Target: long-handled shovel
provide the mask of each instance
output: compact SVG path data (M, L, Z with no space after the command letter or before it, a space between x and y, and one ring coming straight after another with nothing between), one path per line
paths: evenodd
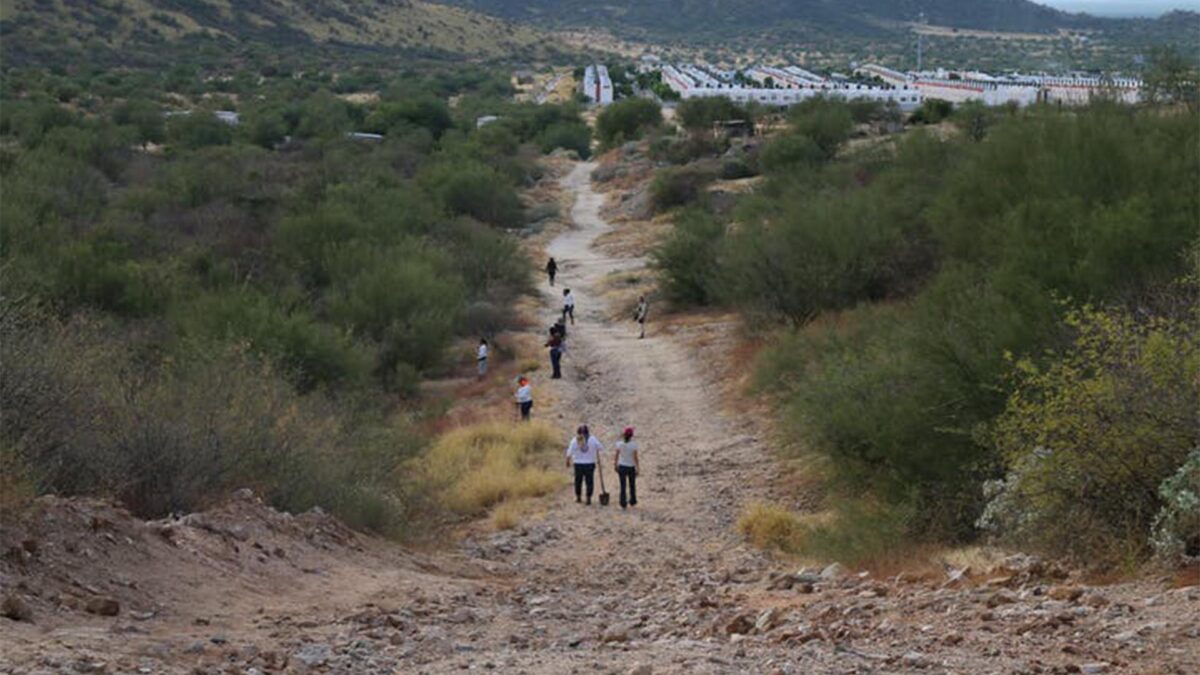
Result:
M603 464L598 456L597 467L599 472L600 482L599 504L602 506L607 506L610 501L610 497L605 488L603 474Z

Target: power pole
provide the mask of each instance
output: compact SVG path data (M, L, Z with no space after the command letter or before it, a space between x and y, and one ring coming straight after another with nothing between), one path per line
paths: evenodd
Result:
M921 72L923 68L923 33L920 27L918 28L917 51L917 72ZM925 26L925 15L923 11L921 11L919 17L918 26Z

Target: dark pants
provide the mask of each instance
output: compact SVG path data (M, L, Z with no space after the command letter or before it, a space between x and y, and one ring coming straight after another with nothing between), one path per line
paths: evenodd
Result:
M592 463L585 464L577 463L573 465L575 470L574 483L574 490L578 502L583 495L582 488L586 482L586 502L590 504L594 489L594 480L596 465Z
M520 402L520 412L522 420L529 421L530 417L531 410L533 406L532 400L527 402Z
M637 505L636 490L636 468L628 466L618 466L617 470L620 484L620 492L619 503L623 508L627 505ZM628 481L628 502L626 498L626 485Z
M561 379L561 359L562 353L561 349L555 348L550 349L550 355L552 367L552 379Z
M563 323L567 323L569 317L570 324L574 326L574 306L564 306L562 317Z
M556 271L549 271L548 273L549 281L549 285L553 287L555 281Z

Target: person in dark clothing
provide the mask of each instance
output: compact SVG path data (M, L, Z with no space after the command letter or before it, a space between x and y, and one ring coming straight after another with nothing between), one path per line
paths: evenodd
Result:
M622 508L629 506L636 506L637 502L636 491L636 479L640 463L638 443L633 440L634 432L633 427L628 427L623 431L622 440L616 443L615 450L614 467L619 477L620 485L619 503ZM627 497L627 485L628 487L628 500Z
M549 285L553 288L558 267L554 258L550 257L545 269L549 279Z
M594 477L597 465L601 460L602 444L595 437L590 435L587 425L581 425L577 430L577 435L570 443L566 452L567 465L574 468L574 489L577 502L583 502L583 488L586 483L586 503L590 506L594 488Z
M550 349L550 356L552 368L552 374L551 379L561 379L561 359L563 351L563 340L559 333L555 328L551 328L548 341L544 345Z

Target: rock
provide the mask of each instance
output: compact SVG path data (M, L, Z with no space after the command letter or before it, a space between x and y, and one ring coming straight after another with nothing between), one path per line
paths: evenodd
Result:
M780 623L781 614L777 608L768 608L759 614L754 624L754 628L757 632L762 633L768 632Z
M653 669L651 665L647 664L638 664L628 671L628 675L653 675Z
M928 666L929 662L925 655L915 651L911 651L904 654L901 658L902 663L909 668L924 668Z
M1012 604L1017 602L1017 597L1012 593L1005 590L1001 590L989 596L986 602L987 607L994 608L1003 604Z
M755 617L747 612L736 616L725 625L724 629L725 633L732 635L737 634L746 634L752 631L755 626Z
M1050 588L1046 595L1052 599L1062 601L1077 601L1084 593L1084 589L1073 586L1063 586L1061 585Z
M627 642L630 638L630 626L622 624L616 624L606 629L601 636L601 642L608 643Z
M293 654L294 658L309 667L319 666L324 664L329 660L332 655L332 649L328 644L314 643L305 646Z
M1109 598L1097 592L1089 592L1083 598L1083 603L1089 606L1099 608L1110 604Z
M801 594L810 594L815 591L815 587L813 583L799 583L794 586L794 590Z
M10 594L6 594L0 604L0 613L5 617L14 621L32 622L33 618L33 613L31 607L23 599L16 595Z
M823 569L820 573L820 579L825 580L834 580L844 575L845 573L843 566L836 562L834 562Z
M1094 662L1080 665L1080 672L1086 674L1107 673L1111 668L1111 664L1104 662Z
M87 603L85 608L88 613L104 616L115 616L119 614L120 610L120 605L118 601L113 598L104 596L98 596L90 599Z
M31 538L27 538L22 541L21 544L22 549L31 555L35 555L39 549L39 543L37 539Z

